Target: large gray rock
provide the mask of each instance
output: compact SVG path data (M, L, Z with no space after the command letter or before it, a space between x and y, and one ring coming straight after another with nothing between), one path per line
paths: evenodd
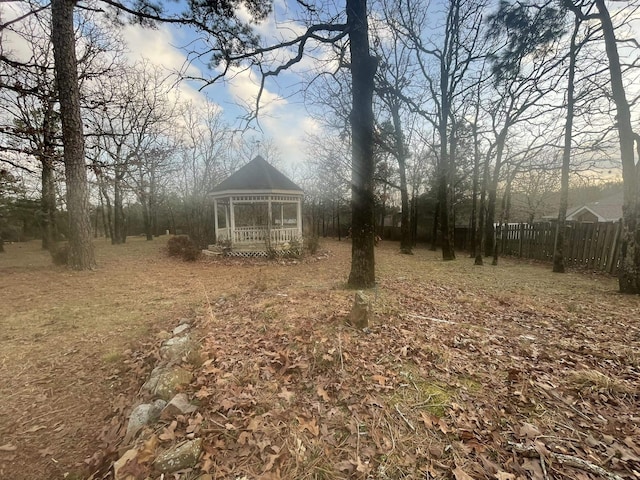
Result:
M172 367L159 373L155 386L151 392L154 395L164 400L168 401L177 393L180 388L190 384L192 377L192 373L181 367Z
M194 467L197 463L202 452L202 439L198 438L193 440L182 443L171 448L157 457L154 462L154 468L160 472L165 473L170 473L187 468Z
M160 366L156 366L152 371L147 381L143 384L142 389L150 393L154 392L161 374L163 372L163 368Z
M143 426L153 423L159 418L160 414L167 404L164 400L159 399L150 404L141 404L134 408L130 415L124 441L126 443L133 438Z
M173 335L180 335L188 330L189 330L190 326L188 323L182 323L173 329L173 332L172 330Z
M180 361L182 357L188 355L190 351L197 347L196 346L188 334L183 336L175 336L165 341L160 348L161 357L170 363L175 363Z
M172 419L179 415L186 415L195 412L198 407L190 403L186 394L182 393L177 393L171 400L164 408L160 414L161 418L167 420Z
M370 300L364 293L364 292L360 290L355 293L353 306L348 320L350 324L358 328L368 328L372 309Z

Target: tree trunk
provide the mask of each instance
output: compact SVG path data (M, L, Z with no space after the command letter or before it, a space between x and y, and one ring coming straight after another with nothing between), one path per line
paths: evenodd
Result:
M472 186L472 197L471 220L470 231L471 229L470 248L471 252L470 257L475 258L478 251L477 237L478 233L477 229L478 221L478 196L480 184L479 174L480 170L480 155L477 123L473 122L472 126L474 142L474 156Z
M434 212L434 216L432 230L432 241L430 249L432 251L436 251L437 247L438 241L439 221L440 205L439 201L436 201Z
M369 49L367 10L367 0L347 0L346 8L350 42L352 86L353 93L351 117L352 139L352 261L348 284L356 288L367 288L375 286L374 229L374 186L373 182L374 172L373 139L374 120L372 104L373 100L374 78L377 67L377 59L370 54Z
M444 261L455 260L455 253L453 245L453 238L451 237L450 220L450 209L449 194L448 169L446 169L440 173L438 188L439 220L442 243L442 257ZM443 166L442 168L447 168Z
M114 176L114 222L113 235L111 241L112 244L119 244L123 243L124 229L124 214L122 194L121 178L119 173L117 170Z
M576 15L570 46L567 88L567 115L565 123L563 154L561 177L560 203L554 243L553 264L553 272L558 273L565 273L565 267L564 254L566 226L566 216L568 205L569 183L569 175L571 156L572 134L572 130L574 114L574 94L575 88L574 84L577 50L576 39L580 25L580 20Z
M41 203L43 214L42 237L42 245L43 249L51 249L55 247L55 243L57 239L56 218L55 167L54 169L55 148L54 99L47 98L43 103L43 129L42 156L40 159L42 167L41 178L41 186L42 192Z
M55 219L56 206L55 183L55 171L53 166L53 162L51 158L43 158L42 164L41 179L42 196L41 203L43 214L42 237L42 248L49 250L55 247L56 236L55 231L56 224Z
M486 228L485 218L486 208L486 197L489 180L490 158L491 151L487 152L483 166L483 175L480 198L479 210L477 227L478 231L476 234L476 245L475 250L476 252L474 264L481 266L483 265L483 256Z
M496 161L489 184L487 199L487 207L485 225L485 256L490 256L494 254L495 235L495 231L494 227L497 201L497 190L499 182L499 178L502 165L502 160L508 131L509 119L507 119L504 126L497 139L496 146Z
M634 134L632 130L630 110L624 87L615 34L610 15L603 0L596 0L596 6L598 10L603 32L610 71L612 95L616 105L618 130L623 173L624 197L622 223L622 243L620 263L618 274L619 280L619 288L621 293L640 294L640 194L639 190L640 162L636 166L634 154Z
M54 58L57 84L60 95L60 104L64 153L67 204L69 224L69 247L68 264L72 269L83 270L92 269L96 266L94 250L91 235L91 226L87 177L85 164L83 126L81 117L73 16L74 0L52 0L51 38L54 50Z
M408 190L406 172L406 159L407 155L404 143L404 139L398 103L392 100L390 110L391 110L394 127L394 137L395 147L398 163L400 179L401 207L401 230L400 253L412 255L412 249Z

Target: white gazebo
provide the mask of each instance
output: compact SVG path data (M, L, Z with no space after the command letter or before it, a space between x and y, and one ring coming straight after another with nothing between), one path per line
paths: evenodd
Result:
M300 247L302 243L302 223L301 206L303 195L303 190L259 155L212 189L211 193L214 203L214 215L216 244L236 253L265 252L269 250L287 250L290 245L295 244Z

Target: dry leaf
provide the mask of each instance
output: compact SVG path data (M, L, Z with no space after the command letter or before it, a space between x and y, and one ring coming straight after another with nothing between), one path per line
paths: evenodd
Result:
M46 429L47 427L43 425L38 425L40 426L34 426L22 432L23 434L30 433L34 433L40 430Z
M474 480L473 477L472 477L465 472L460 467L456 467L453 471L454 477L455 475L456 480Z
M495 475L496 479L501 480L515 480L516 476L514 474L508 473L504 471L498 471Z
M536 426L526 422L524 422L520 428L520 434L519 432L520 437L525 437L528 439L534 439L542 434Z
M149 439L144 442L142 450L140 450L137 456L138 462L143 463L149 462L154 459L156 449L159 443L159 439L153 434Z
M47 448L39 450L38 451L41 457L52 456L53 456L54 452L52 448L51 447L47 447Z
M282 388L281 392L277 395L278 397L283 399L288 402L291 402L292 399L295 395L295 393L286 389L286 387L282 387Z
M9 452L11 452L17 450L17 448L16 446L9 443L5 444L0 446L0 451Z
M298 416L295 418L297 418L299 422L302 429L303 430L308 430L312 435L317 436L319 435L319 428L314 417L308 420Z
M177 427L178 422L175 419L169 426L165 428L158 438L162 441L170 441L175 440L176 436L175 434L175 430Z
M319 385L317 388L316 392L325 402L329 402L330 400L330 398L328 394L325 389L321 386Z

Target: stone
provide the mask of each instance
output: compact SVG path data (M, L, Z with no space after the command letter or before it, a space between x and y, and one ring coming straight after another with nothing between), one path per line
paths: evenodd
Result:
M141 404L134 408L130 415L124 440L126 443L133 438L143 426L150 424L156 421L167 404L164 400L159 399L150 404Z
M190 325L187 323L183 323L173 329L173 335L179 335L186 331L190 328Z
M167 370L162 371L159 375L154 389L151 391L155 396L168 401L177 393L180 388L190 383L192 378L192 373L181 367L174 367Z
M194 344L188 334L183 336L175 336L165 341L162 345L160 349L161 356L169 362L172 363L179 362L181 358L189 353L194 348Z
M355 293L352 309L348 321L353 326L363 329L368 327L371 314L371 303L370 301L363 291L360 290Z
M156 366L152 371L148 380L143 384L142 389L148 392L153 393L157 385L160 376L162 372L162 367Z
M164 408L159 416L163 419L166 420L172 419L179 415L186 415L195 412L198 407L190 403L186 394L182 393L177 393L171 400Z
M202 439L199 438L176 445L165 452L157 456L153 464L155 469L163 473L170 473L192 467L196 465L202 452Z

